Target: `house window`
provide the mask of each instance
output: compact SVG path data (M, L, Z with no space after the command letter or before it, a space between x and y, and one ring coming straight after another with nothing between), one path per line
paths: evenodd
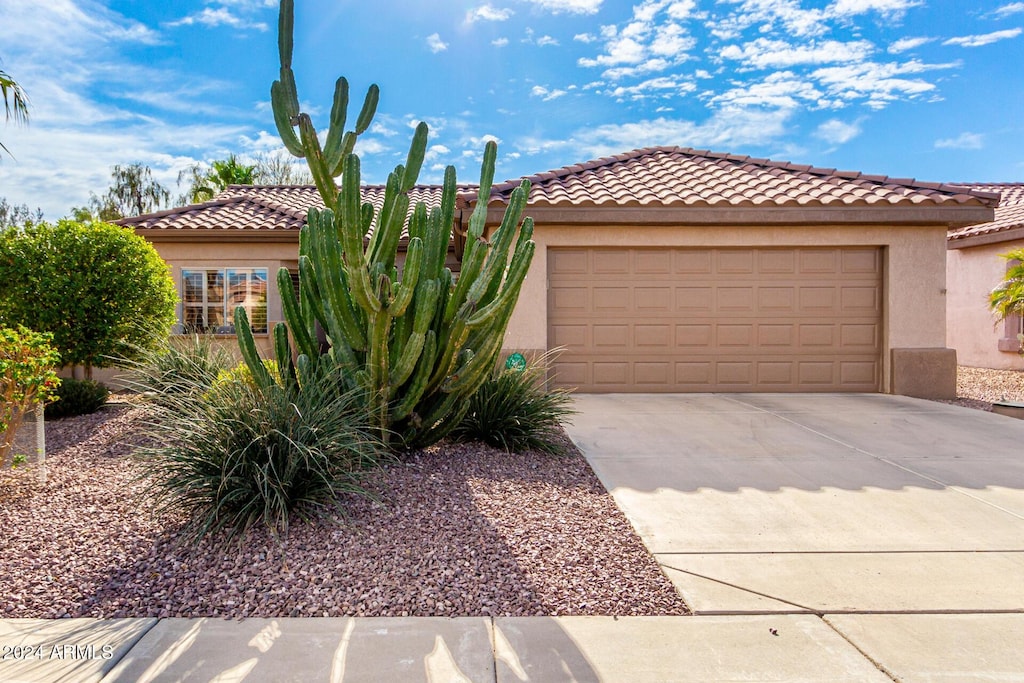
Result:
M254 333L267 333L267 269L234 268L230 269L187 269L182 271L182 324L186 332L196 332L226 334L234 334L234 311L237 306L244 306Z

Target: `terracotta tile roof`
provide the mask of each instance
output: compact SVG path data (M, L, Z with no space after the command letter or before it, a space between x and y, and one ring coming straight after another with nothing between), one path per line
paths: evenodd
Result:
M1024 228L1024 183L964 183L967 187L987 192L995 192L1001 195L999 204L995 211L995 219L990 222L972 225L951 232L947 238L951 241L959 240L1008 231L1019 228Z
M958 186L865 174L678 147L650 147L574 165L528 177L532 184L529 206L587 207L620 206L731 207L802 206L945 205L995 206L995 195ZM512 190L520 184L518 180L494 185L490 201L506 202ZM469 193L461 199L470 204L476 197Z
M253 186L231 185L210 201L119 220L119 224L145 230L248 231L298 232L304 224L308 208L324 206L315 186ZM428 210L440 204L442 187L438 186L416 186L410 192L411 205L423 200ZM363 201L370 201L378 210L383 206L384 185L368 185L363 188ZM474 188L470 186L460 186L461 192Z

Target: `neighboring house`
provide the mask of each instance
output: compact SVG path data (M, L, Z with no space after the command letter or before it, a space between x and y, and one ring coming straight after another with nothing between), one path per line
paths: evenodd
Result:
M527 353L565 346L556 368L558 382L587 391L663 392L828 391L885 392L939 397L955 395L955 353L945 343L945 241L947 230L992 219L995 196L954 186L823 169L675 147L643 149L535 175L526 213L535 219L537 250L504 345ZM224 284L270 326L282 318L275 277L278 267L296 268L298 233L308 207L321 204L312 187L232 187L213 201L122 221L150 240L171 266L184 298L180 321L230 332L230 297L221 294ZM495 186L489 199L489 225L496 225L516 181ZM466 186L459 194L456 231L462 234L478 197ZM437 202L438 187L415 188L412 201ZM377 201L383 188L368 185L363 196ZM456 271L461 245L457 239L449 258Z
M993 220L953 230L948 234L947 285L949 290L947 309L947 345L957 350L960 364L973 367L1004 369L1024 369L1024 359L1018 334L1024 332L1020 316L1011 316L1002 322L989 310L988 295L1004 278L1007 262L1001 255L1024 247L1024 183L984 184L965 184L974 190L1000 194L1001 198Z

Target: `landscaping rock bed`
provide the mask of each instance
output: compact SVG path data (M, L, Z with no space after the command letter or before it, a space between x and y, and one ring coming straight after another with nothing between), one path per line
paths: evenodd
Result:
M342 502L349 515L296 524L280 543L262 531L248 534L239 547L227 549L205 542L198 547L176 546L177 518L154 515L142 500L144 465L130 457L143 410L128 404L111 404L97 414L47 423L47 481L40 483L36 468L0 472L0 558L0 617L226 617L460 615L662 615L686 613L686 607L580 454L557 458L533 453L515 455L477 444L448 444L416 453L369 476L365 485L379 498L376 502L351 495Z
M1005 400L1010 401L1024 401L1024 371L1010 370L998 370L960 366L957 375L957 399L944 402L982 410L991 411L993 402Z

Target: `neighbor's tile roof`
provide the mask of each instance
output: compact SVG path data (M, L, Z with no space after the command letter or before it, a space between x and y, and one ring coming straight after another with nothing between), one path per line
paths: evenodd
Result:
M916 205L920 204L994 206L995 196L957 186L809 166L679 147L651 147L529 176L532 185L529 206L596 207L606 206L747 207L782 206L829 206ZM519 185L518 179L492 187L491 201L506 202L513 189ZM477 198L468 194L462 201L471 202Z
M308 209L312 207L323 208L324 204L314 186L255 186L231 185L210 201L120 220L118 223L138 229L157 230L191 230L206 231L227 230L297 232L305 223ZM422 200L429 210L440 204L442 187L438 186L416 186L409 193L411 206ZM364 201L370 201L379 211L383 204L384 185L366 185L362 192ZM460 186L460 191L468 190L469 186Z
M965 186L981 191L1001 193L1000 203L995 210L995 217L993 221L964 227L950 233L948 239L952 241L1007 231L1017 228L1024 228L1024 183L965 183Z

